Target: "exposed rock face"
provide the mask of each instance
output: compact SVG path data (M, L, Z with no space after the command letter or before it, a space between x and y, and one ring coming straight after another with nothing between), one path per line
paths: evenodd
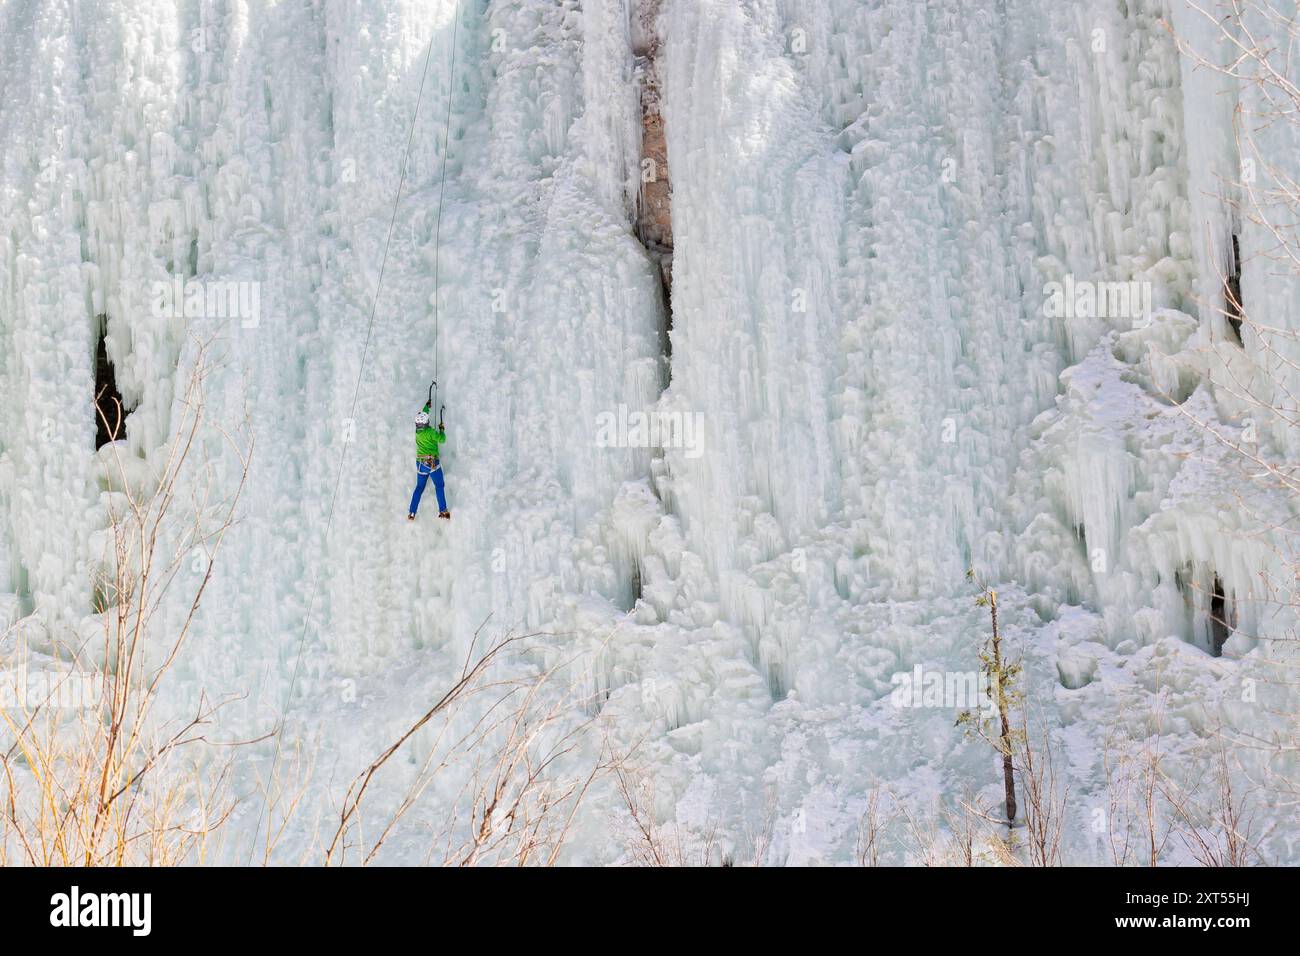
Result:
M641 96L643 116L642 163L643 176L638 227L643 241L672 251L671 186L663 119L659 109L657 81L651 64Z
M660 44L657 21L661 0L642 0L638 10L633 36L634 50L637 60L643 127L641 153L641 186L638 208L637 233L641 241L661 265L666 293L671 289L671 258L673 245L671 203L672 193L663 117L661 112L657 56Z

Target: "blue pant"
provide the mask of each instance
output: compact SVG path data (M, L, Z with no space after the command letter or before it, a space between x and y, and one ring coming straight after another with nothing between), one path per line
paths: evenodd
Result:
M444 480L440 463L432 468L422 462L417 462L417 482L411 500L409 511L410 515L416 513L428 479L432 477L440 512L446 512L447 508L444 489Z

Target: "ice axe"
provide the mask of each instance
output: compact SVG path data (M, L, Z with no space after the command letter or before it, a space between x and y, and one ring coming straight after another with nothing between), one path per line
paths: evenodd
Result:
M433 380L429 388L427 406L432 409L434 401L434 396L437 386L436 380ZM444 429L443 415L445 408L445 404L439 406L439 416L438 427L440 431Z

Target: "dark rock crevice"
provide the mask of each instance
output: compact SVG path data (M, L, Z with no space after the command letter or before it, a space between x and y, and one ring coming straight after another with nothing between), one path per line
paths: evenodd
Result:
M1222 656L1223 648L1237 628L1238 619L1236 603L1228 592L1219 573L1212 569L1203 569L1200 574L1189 563L1175 573L1174 582L1188 607L1191 632L1189 642L1201 647L1215 657Z
M114 367L108 355L106 336L106 319L102 315L99 319L99 331L96 344L94 400L96 424L96 450L107 444L125 437L125 420L132 410L125 405L116 382Z
M1229 272L1225 279L1224 292L1225 303L1224 310L1231 333L1238 345L1243 343L1241 331L1244 317L1240 279L1241 271L1241 259L1239 237L1235 233L1231 239L1231 260Z
M1208 626L1211 653L1216 657L1221 656L1224 645L1230 637L1233 629L1232 618L1235 617L1227 599L1221 578L1215 574L1210 599Z

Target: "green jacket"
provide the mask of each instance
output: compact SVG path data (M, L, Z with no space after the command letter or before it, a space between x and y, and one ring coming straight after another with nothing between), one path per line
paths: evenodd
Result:
M417 451L417 457L439 457L439 446L447 440L445 430L431 425L424 427L417 427L415 432ZM430 406L427 402L423 409L426 414L430 412Z

